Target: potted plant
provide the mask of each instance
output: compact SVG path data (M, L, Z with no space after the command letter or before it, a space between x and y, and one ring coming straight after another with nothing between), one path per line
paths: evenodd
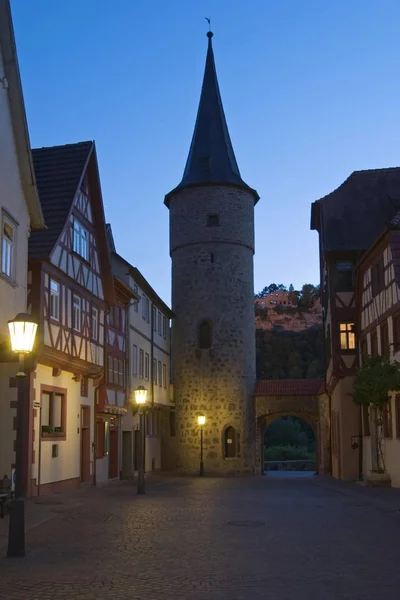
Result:
M372 467L370 475L365 480L366 484L371 486L382 485L391 485L391 477L386 472L384 445L384 430L383 425L384 413L387 404L390 400L390 393L400 389L400 365L396 361L391 362L389 357L383 356L369 356L362 359L362 367L356 372L352 397L357 404L367 406L369 410L371 433L371 457Z

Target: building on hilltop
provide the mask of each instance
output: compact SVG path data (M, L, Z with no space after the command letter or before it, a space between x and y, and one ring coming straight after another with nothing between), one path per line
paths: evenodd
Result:
M37 190L34 172L14 35L9 0L0 0L0 227L0 316L0 479L5 475L10 478L15 464L16 416L17 392L15 377L19 369L17 357L11 353L7 322L18 314L27 312L28 241L31 231L43 229L45 225ZM32 429L29 422L34 409L30 405L24 414L24 430L26 435L23 441L23 455L26 468L23 477L24 495L29 491L30 481L29 457L31 457Z
M330 194L313 203L311 213L311 228L319 232L321 290L326 348L326 385L330 400L332 474L339 479L354 480L362 476L366 478L372 466L368 459L370 440L370 414L360 409L352 400L354 376L359 364L360 346L363 353L382 354L388 352L388 346L397 339L397 313L400 309L400 293L397 269L397 220L392 221L400 209L400 168L355 171L343 184ZM394 485L400 486L400 438L400 425L394 430L392 421L388 416L387 423L382 425L387 457L387 467ZM393 396L390 406L396 417L396 422L400 423L400 405ZM395 347L391 346L390 355L396 357Z
M204 461L208 472L229 473L254 473L256 460L254 391L256 383L253 262L254 248L254 207L259 198L257 192L246 184L240 174L227 127L216 72L212 43L213 34L208 32L208 46L203 84L194 132L182 180L164 199L170 213L170 253L172 261L172 309L175 315L172 325L172 349L174 392L177 420L177 467L186 472L195 472L199 466L199 430L196 418L203 413L207 419L204 428Z

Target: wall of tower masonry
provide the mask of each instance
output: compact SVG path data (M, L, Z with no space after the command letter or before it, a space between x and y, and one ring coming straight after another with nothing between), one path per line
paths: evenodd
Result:
M207 420L204 429L204 460L206 472L233 473L255 472L255 418L254 395L256 379L255 368L255 340L253 262L254 234L254 198L248 191L229 187L219 186L186 189L173 196L170 203L170 243L172 262L172 308L176 315L172 327L173 378L177 420L177 467L188 472L194 472L199 468L200 436L197 415L204 413ZM213 343L211 349L199 350L197 343L198 324L203 319L211 321L213 328ZM237 431L238 452L235 458L226 459L224 451L224 431L230 425ZM207 227L207 214L219 214L220 227Z

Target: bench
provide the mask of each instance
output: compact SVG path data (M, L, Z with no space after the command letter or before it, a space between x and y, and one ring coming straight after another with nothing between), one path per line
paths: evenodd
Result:
M5 475L3 479L0 479L0 518L3 519L5 514L4 510L6 506L11 499L12 495L11 488L11 480Z

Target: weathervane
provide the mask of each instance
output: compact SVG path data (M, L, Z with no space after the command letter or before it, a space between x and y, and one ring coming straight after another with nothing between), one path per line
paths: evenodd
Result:
M211 19L206 17L205 18L209 25L209 31L211 31Z

